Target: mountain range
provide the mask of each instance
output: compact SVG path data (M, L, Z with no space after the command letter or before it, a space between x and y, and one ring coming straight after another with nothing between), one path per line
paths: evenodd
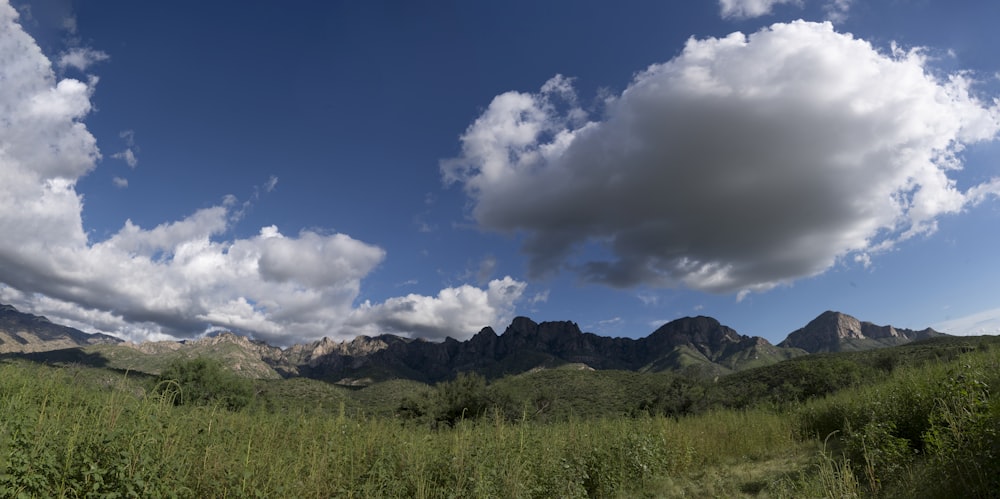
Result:
M464 342L449 338L440 343L388 334L340 342L326 339L282 349L228 331L191 341L131 343L103 334L88 334L15 309L8 305L0 305L0 353L27 355L44 360L54 358L64 361L93 362L99 358L101 365L155 374L174 359L204 355L218 358L231 369L247 377L270 378L302 376L348 385L365 385L382 380L402 378L430 383L450 378L461 372L477 372L491 379L536 369L573 365L583 369L613 369L645 372L684 371L694 375L715 376L813 353L880 348L943 335L929 328L918 331L871 324L839 312L826 311L775 346L759 336L746 336L708 316L684 317L665 324L650 334L638 339L602 336L581 331L576 323L567 321L535 322L526 317L516 317L500 336L488 326Z
M19 352L37 352L94 345L120 343L123 341L113 336L102 334L88 334L74 328L53 323L45 317L20 312L13 306L0 304L0 353Z

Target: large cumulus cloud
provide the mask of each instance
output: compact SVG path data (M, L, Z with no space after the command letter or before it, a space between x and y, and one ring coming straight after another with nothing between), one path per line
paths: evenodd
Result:
M401 315L373 311L401 309L399 298L353 310L362 280L386 258L384 249L343 234L307 230L295 235L283 235L277 227L263 227L254 238L227 238L241 207L232 197L180 220L143 228L128 220L115 235L100 241L91 240L82 223L83 197L76 190L77 181L93 169L101 156L95 139L81 120L91 111L91 96L98 78L57 80L51 64L32 38L17 25L18 13L6 2L0 2L0 235L0 300L90 330L100 330L136 340L187 337L215 328L236 329L281 345L328 336L344 339L356 332L380 333L381 317ZM503 293L469 287L442 290L438 297L408 296L406 303L416 303L415 310L444 311L440 317L416 314L386 326L401 334L470 335L509 311L524 285L507 278ZM84 70L93 62L109 58L101 52L81 49L63 55L58 64ZM454 294L465 306L454 310ZM271 178L264 189L271 190L278 179Z
M975 99L968 74L934 75L920 51L879 51L868 42L835 31L830 23L795 22L775 25L748 36L738 32L724 38L690 39L678 57L640 72L620 96L608 100L603 117L589 121L577 104L570 81L557 75L537 93L510 92L497 96L461 137L461 156L441 162L445 181L461 183L473 202L472 215L483 228L524 234L531 273L535 276L569 268L587 280L618 287L682 285L712 292L761 290L823 272L845 256L864 260L903 239L935 230L937 218L997 193L996 181L960 191L951 175L960 167L963 146L995 137L998 127L997 105Z

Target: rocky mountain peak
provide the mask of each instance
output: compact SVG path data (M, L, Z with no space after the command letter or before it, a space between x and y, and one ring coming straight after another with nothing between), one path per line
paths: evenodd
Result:
M510 325L504 330L503 337L509 340L530 338L542 341L549 341L563 337L571 337L578 336L583 334L579 327L575 322L569 321L549 321L538 323L526 317L519 316L513 319Z
M811 353L850 350L858 350L896 345L942 334L930 329L919 331L896 328L890 325L881 326L859 320L849 315L833 311L825 311L803 327L793 332L778 346L800 348Z
M826 311L805 326L805 328L810 330L814 334L824 335L830 338L844 339L849 338L864 338L861 323L858 319L846 314L834 311Z
M664 325L642 341L646 349L656 350L687 348L712 361L733 355L737 351L753 347L757 343L756 338L742 335L712 317L699 316L679 318Z
M376 337L364 336L359 336L348 343L342 343L341 353L353 356L362 356L371 354L388 348L390 343L395 343L403 340L398 337L390 335L381 335Z
M519 335L533 334L537 332L538 324L529 318L523 316L519 316L514 318L509 326L505 330L503 334Z
M492 345L496 343L498 339L498 337L495 332L491 327L484 327L479 332L469 339L469 344L475 346ZM461 343L449 337L445 340L451 340L452 343Z
M236 334L229 331L222 331L222 332L199 339L193 342L208 345L217 345L227 343L232 343L240 346L247 347L251 345L251 341L248 337Z
M482 339L487 339L496 338L497 336L495 332L492 328L487 326L483 328L471 338L474 340L479 337L481 342ZM452 339L454 341L458 341L453 339Z
M716 345L726 342L739 342L743 337L733 329L723 325L717 320L711 317L703 316L687 317L674 320L662 326L652 333L649 338L654 341L666 341L673 344L687 343Z
M551 340L565 339L574 338L582 335L583 333L577 324L571 321L549 321L538 324L538 330L539 336Z
M834 311L825 311L811 321L805 326L791 333L779 346L800 348L809 352L823 352L838 351L842 349L842 343L849 340L859 340L864 338L860 321L849 315Z
M249 337L230 331L223 331L189 342L193 347L215 347L229 344L234 345L242 350L252 352L264 358L272 358L280 356L280 349L272 346L263 341L253 339Z
M584 339L584 334L576 323L569 321L549 321L537 323L526 317L516 317L496 341L498 347L503 352L526 351L538 351L563 353L569 351L575 351L583 347L582 343L587 343ZM481 339L483 343L494 343L487 336Z

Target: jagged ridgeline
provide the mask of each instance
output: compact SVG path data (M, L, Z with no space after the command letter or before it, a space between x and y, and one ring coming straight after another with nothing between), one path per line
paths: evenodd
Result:
M404 379L430 383L454 378L458 373L471 372L492 379L533 370L575 366L586 369L644 372L681 372L690 376L712 377L761 366L812 353L863 350L891 346L943 335L929 328L918 331L871 324L841 313L828 310L775 346L761 337L743 335L710 317L686 317L669 322L647 336L637 339L607 337L581 331L576 322L562 321L536 323L527 317L518 317L499 335L487 326L465 342L449 338L439 343L387 334L373 337L362 336L343 342L324 339L283 349L231 333L222 333L197 340L180 342L125 343L113 337L101 334L91 335L3 305L0 309L0 353L30 355L41 360L73 361L157 374L174 360L203 356L214 357L235 372L248 377L261 378L307 377L347 385L361 386L392 379Z

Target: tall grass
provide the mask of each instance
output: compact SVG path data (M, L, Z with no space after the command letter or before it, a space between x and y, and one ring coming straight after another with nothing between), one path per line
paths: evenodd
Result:
M852 474L868 496L895 497L998 497L1000 489L1000 399L990 394L1000 388L1000 349L982 348L951 361L898 369L887 379L870 385L840 392L825 399L804 404L798 412L803 431L806 436L837 435L841 462L849 464L840 471L842 475Z
M132 497L610 497L654 494L663 479L682 477L701 467L749 459L763 459L794 444L795 427L780 415L764 412L716 412L697 418L675 420L661 417L578 420L547 424L511 422L500 416L460 422L453 428L434 430L388 418L347 416L343 410L328 415L311 411L231 411L218 407L174 406L169 398L144 394L140 384L121 376L99 387L79 382L80 370L51 368L23 363L3 363L0 372L0 497L76 497L105 494Z
M142 381L108 371L86 368L56 368L24 362L0 362L0 497L544 497L989 497L1000 489L1000 405L992 394L1000 381L1000 351L986 349L945 363L899 368L887 379L789 408L710 411L696 416L590 418L541 423L498 413L436 429L387 416L365 416L342 405L335 411L255 404L236 412L220 406L175 406L167 389L159 396Z

